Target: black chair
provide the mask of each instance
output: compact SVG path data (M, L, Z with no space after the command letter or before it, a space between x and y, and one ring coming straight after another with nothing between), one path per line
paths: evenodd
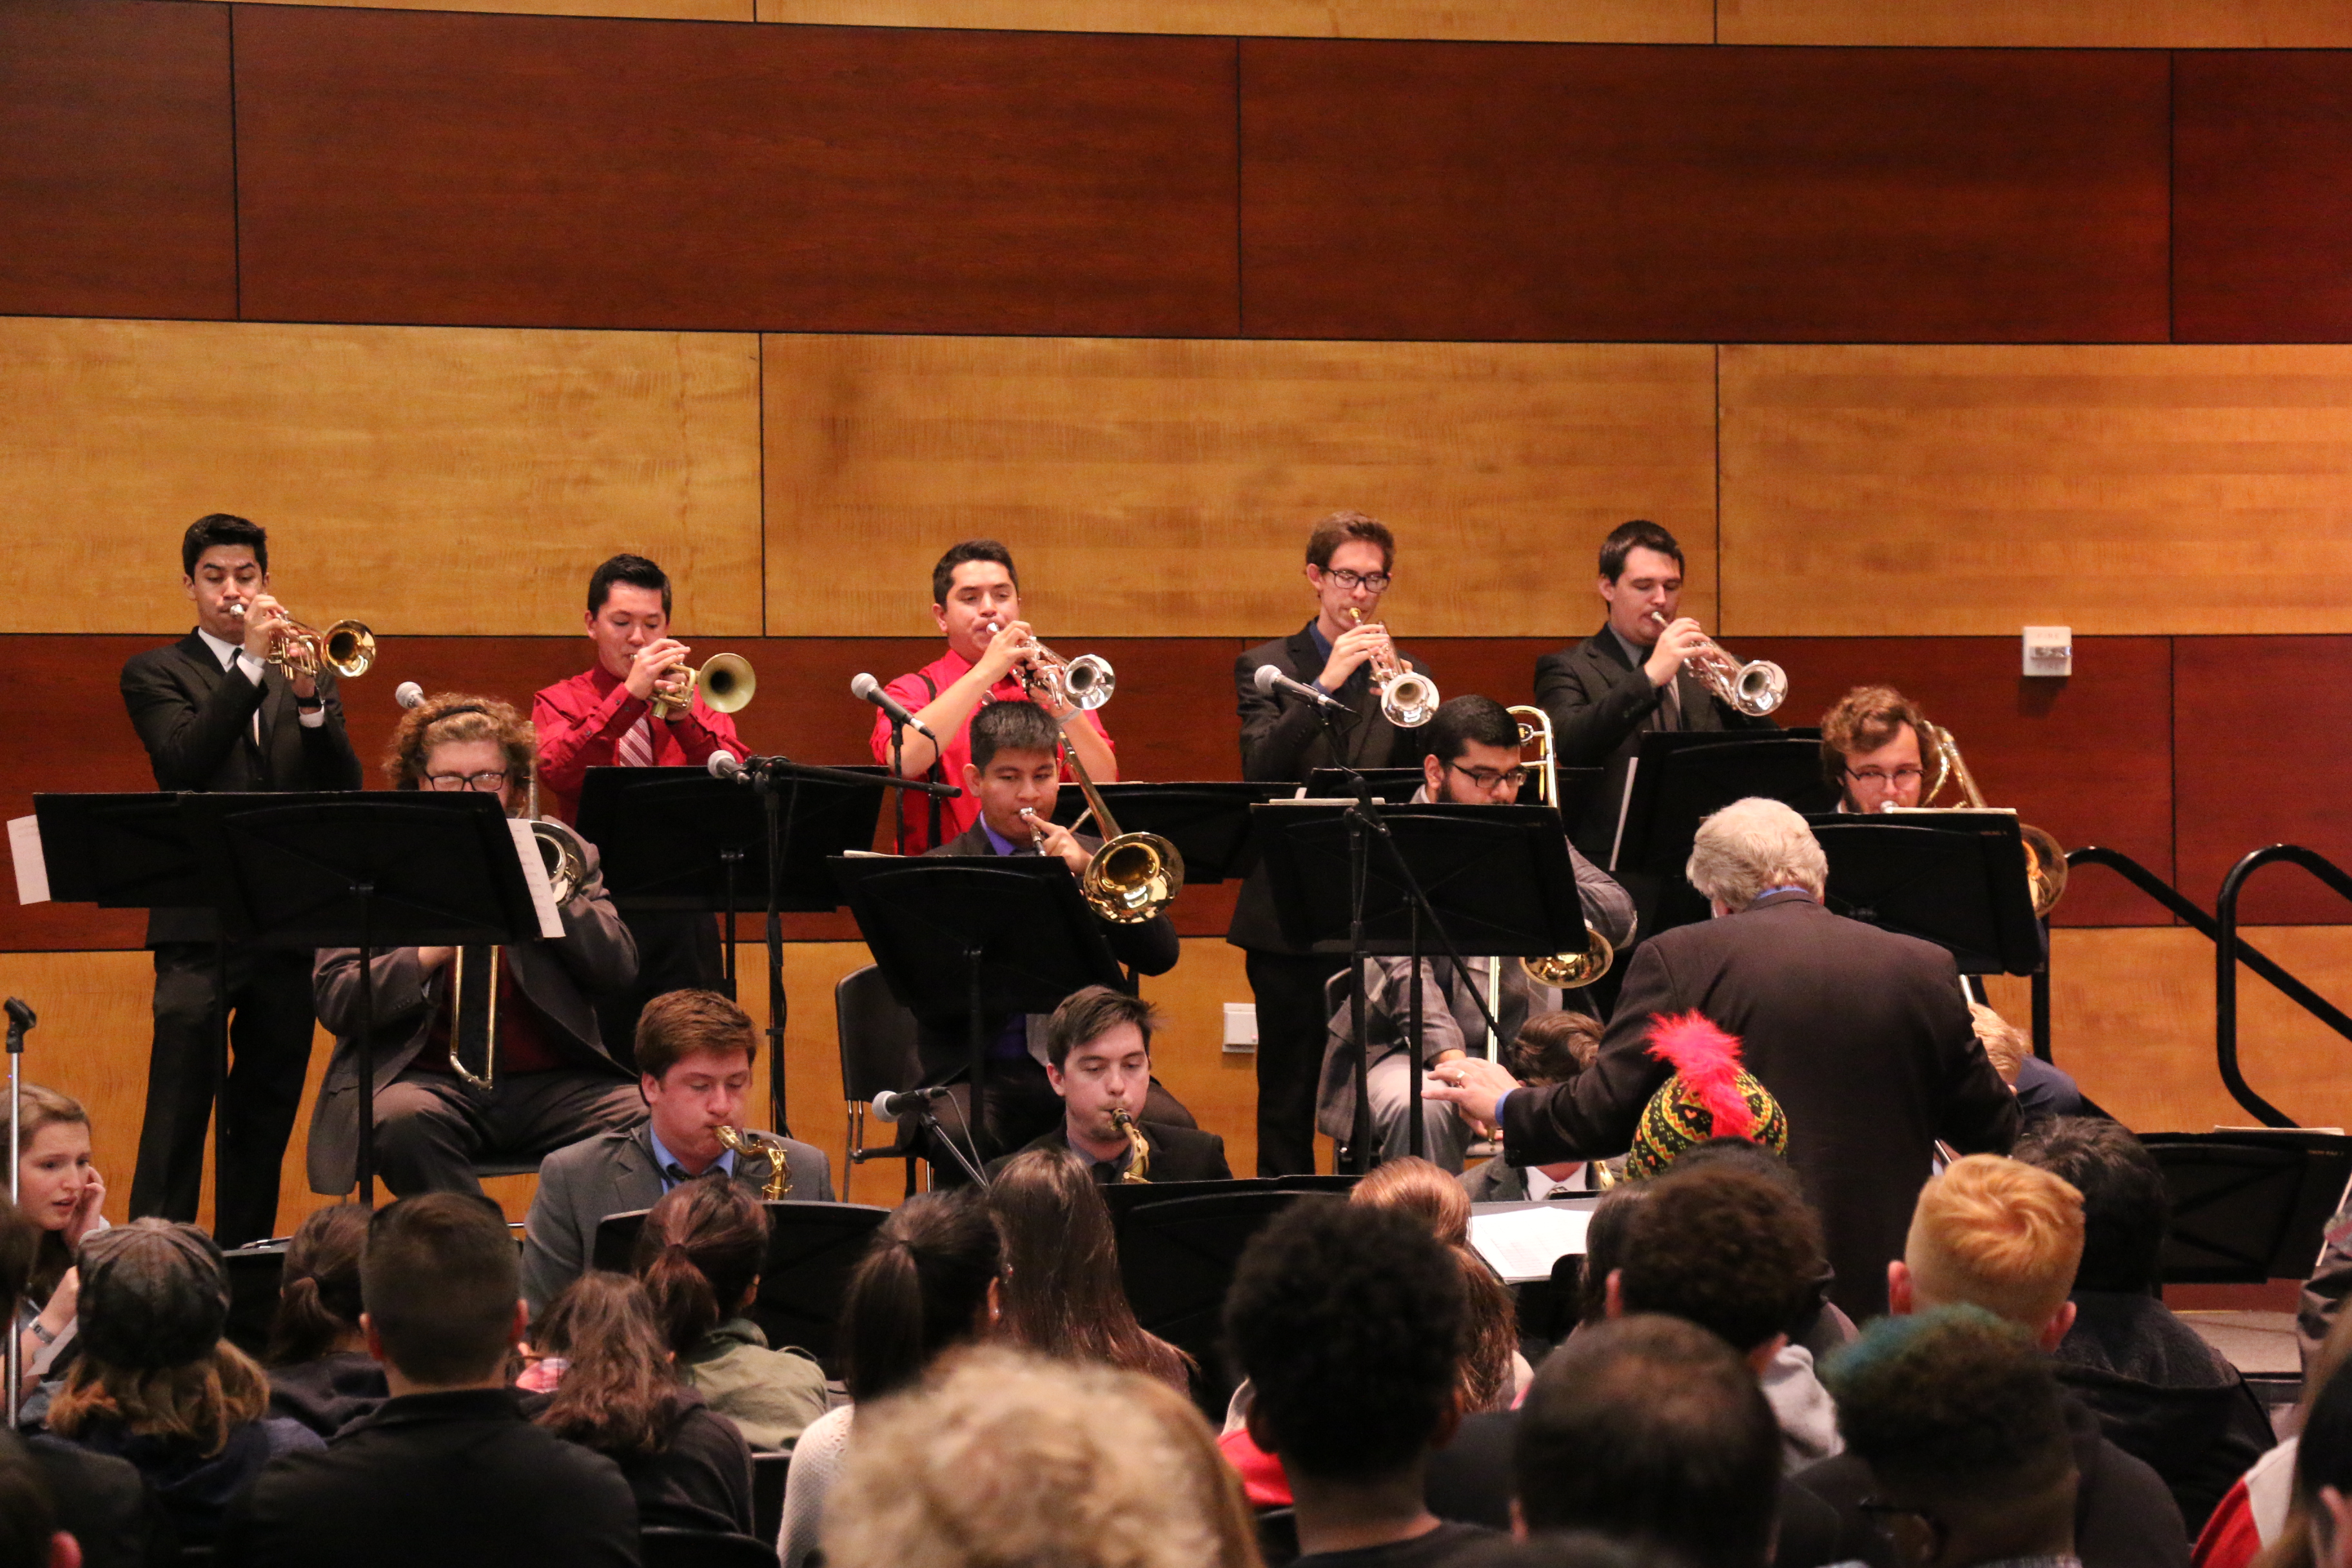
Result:
M641 1561L645 1568L775 1568L777 1554L774 1543L729 1532L648 1526L641 1531Z
M877 966L869 964L842 978L835 986L836 1024L848 1127L839 1196L848 1202L856 1166L870 1159L905 1160L907 1195L917 1189L917 1161L922 1156L913 1123L899 1122L891 1144L874 1148L865 1146L866 1115L875 1096L913 1089L921 1079L916 1018L892 996Z
M755 1452L752 1457L753 1484L754 1535L770 1542L780 1539L791 1458L789 1452Z
M1296 1513L1292 1507L1263 1509L1255 1516L1256 1531L1265 1568L1283 1568L1300 1556Z

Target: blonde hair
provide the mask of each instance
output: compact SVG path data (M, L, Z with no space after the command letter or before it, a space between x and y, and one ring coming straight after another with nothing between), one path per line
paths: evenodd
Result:
M1781 802L1750 796L1720 809L1700 824L1686 867L1687 880L1703 895L1736 911L1747 910L1767 889L1787 885L1802 887L1819 899L1826 884L1826 857L1801 816Z
M235 1430L267 1415L270 1393L267 1374L250 1356L224 1339L209 1352L188 1363L163 1369L118 1367L87 1353L75 1361L47 1414L47 1427L67 1438L75 1437L88 1423L102 1415L115 1416L133 1434L187 1442L206 1458L220 1453Z
M2038 1335L2067 1300L2083 1253L2084 1236L2083 1196L2077 1189L2049 1172L2000 1155L1980 1154L1961 1158L1928 1182L1918 1197L1906 1246L1906 1258L1923 1308L1963 1303L1979 1307Z
M831 1568L985 1568L1024 1563L1065 1568L1261 1568L1249 1509L1204 1420L1182 1395L1150 1377L1098 1365L1077 1365L1000 1347L982 1345L944 1357L925 1384L859 1407L856 1434L825 1510L821 1545Z

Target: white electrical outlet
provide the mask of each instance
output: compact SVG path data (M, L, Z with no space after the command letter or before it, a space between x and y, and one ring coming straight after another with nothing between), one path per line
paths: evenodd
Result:
M1254 1003L1225 1003L1223 1006L1223 1050L1228 1053L1254 1053L1258 1044L1257 1019Z
M2026 626L2022 631L2022 673L2029 677L2071 677L2073 653L2071 627Z

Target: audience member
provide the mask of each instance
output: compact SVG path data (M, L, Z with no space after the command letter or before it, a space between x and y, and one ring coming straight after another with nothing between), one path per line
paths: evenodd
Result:
M1781 1492L1780 1429L1747 1361L1718 1336L1680 1318L1630 1315L1580 1331L1544 1362L1521 1409L1510 1460L1517 1526L1521 1533L1593 1530L1696 1568L1760 1568L1772 1560L1776 1502Z
M763 1331L747 1316L757 1291L769 1245L770 1220L762 1203L739 1183L706 1177L677 1184L653 1206L638 1237L633 1265L676 1363L678 1379L703 1397L711 1410L732 1420L754 1449L790 1450L804 1428L826 1409L827 1392L824 1372L813 1357L796 1347L769 1348Z
M1695 1010L1681 1015L1654 1018L1648 1032L1650 1056L1671 1065L1674 1074L1654 1092L1636 1121L1625 1158L1624 1173L1634 1180L1663 1174L1690 1151L1706 1142L1748 1142L1769 1151L1776 1159L1786 1155L1789 1145L1789 1120L1776 1099L1740 1065L1740 1042Z
M987 1194L1003 1244L999 1336L1014 1346L1049 1356L1106 1364L1155 1378L1181 1394L1189 1388L1194 1363L1185 1352L1142 1329L1129 1305L1119 1272L1116 1239L1108 1206L1086 1165L1070 1150L1047 1147L1024 1150L1002 1164Z
M891 1213L851 1276L844 1296L840 1345L850 1404L827 1411L801 1434L790 1471L778 1549L784 1568L803 1568L816 1550L827 1497L840 1470L858 1407L914 1384L940 1353L985 1334L997 1314L1002 1251L998 1231L981 1192L967 1188L913 1196Z
M371 1210L357 1204L341 1204L312 1212L297 1229L284 1256L279 1300L266 1349L272 1413L297 1421L328 1438L355 1419L373 1413L390 1394L383 1366L368 1352L362 1325L361 1261Z
M1465 1349L1457 1387L1457 1407L1464 1415L1510 1408L1534 1373L1517 1350L1517 1308L1509 1289L1469 1243L1470 1200L1454 1177L1431 1162L1409 1157L1380 1164L1350 1191L1349 1202L1406 1213L1419 1218L1448 1249L1462 1273L1468 1318Z
M680 1384L643 1288L631 1277L592 1270L572 1282L546 1310L535 1331L534 1350L563 1363L553 1393L528 1396L522 1408L541 1427L615 1460L636 1499L641 1525L750 1534L752 1529L751 1449L735 1424L711 1412L699 1394Z
M75 1336L79 1279L73 1265L83 1239L108 1227L101 1213L105 1186L91 1162L92 1134L88 1114L79 1101L47 1087L27 1083L20 1087L23 1113L16 1197L17 1208L40 1232L38 1251L15 1314L27 1388L55 1364ZM4 1106L0 1106L0 1147L10 1134Z
M2299 1511L2294 1497L2294 1475L2301 1432L2320 1393L2352 1355L2352 1319L2340 1318L2305 1369L2301 1396L2287 1427L2290 1434L2262 1457L2225 1495L2198 1539L2192 1559L2196 1568L2246 1568L2260 1554L2265 1554L2265 1568L2312 1568L2308 1518Z
M2301 1542L2314 1568L2352 1568L2352 1373L2339 1367L2317 1394L2299 1436L2294 1479L2294 1509L2307 1524ZM2285 1553L2266 1552L2258 1562L2264 1568L2274 1568Z
M2064 1339L2077 1310L2067 1296L2084 1247L2082 1195L2051 1173L2000 1156L1977 1155L1958 1160L1922 1188L1902 1259L1889 1266L1888 1291L1892 1310L1900 1315L1964 1305L1988 1311L2023 1331L2047 1353ZM2187 1551L2179 1509L2158 1473L2109 1441L2091 1407L2063 1389L2061 1405L2077 1479L2073 1532L2078 1557L2098 1568L2179 1568ZM1878 1568L1895 1568L1892 1544L1862 1508L1875 1482L1860 1458L1847 1454L1808 1468L1799 1482L1832 1506L1845 1522L1845 1554Z
M823 1535L829 1568L992 1568L1013 1563L1055 1568L1259 1568L1252 1519L1198 1412L1164 1381L1101 1364L1077 1364L999 1348L975 1348L950 1356L925 1386L878 1402L861 1421L858 1442L843 1467Z
M0 1442L0 1563L21 1568L81 1568L83 1559L79 1542L71 1532L60 1528L55 1500L47 1479L22 1444L12 1437Z
M1880 1319L1827 1367L1846 1442L1870 1470L1876 1492L1864 1507L1889 1539L1901 1568L1974 1568L1987 1564L2079 1564L2074 1531L2076 1479L2060 1393L2047 1360L2022 1331L1980 1310L1962 1305L1917 1316Z
M1671 1168L1679 1173L1721 1164L1757 1174L1781 1187L1794 1201L1811 1210L1811 1206L1801 1176L1783 1156L1746 1138L1716 1136L1680 1152ZM1790 1331L1790 1342L1811 1351L1816 1365L1832 1351L1857 1337L1856 1325L1829 1298L1835 1278L1825 1258L1808 1302Z
M131 1462L154 1489L166 1520L183 1545L210 1544L230 1503L280 1454L324 1447L319 1436L294 1421L268 1415L268 1377L251 1358L224 1339L229 1291L221 1250L195 1226L148 1217L89 1237L79 1253L79 1352L47 1411L47 1428L60 1438Z
M2109 1120L2059 1120L2032 1129L2017 1148L2017 1158L2057 1174L2082 1193L2085 1239L2073 1290L2076 1319L2055 1351L2059 1381L2092 1405L2116 1444L2150 1464L2171 1489L2190 1534L2200 1531L2223 1494L2274 1440L2267 1416L2234 1367L2162 1303L2159 1293L2159 1260L2170 1207L2161 1171L2151 1155L2128 1131Z
M1256 1447L1278 1457L1294 1495L1301 1568L1419 1568L1448 1563L1491 1532L1436 1518L1424 1504L1424 1465L1428 1451L1450 1437L1457 1423L1461 1362L1468 1328L1461 1271L1422 1219L1375 1206L1306 1198L1292 1206L1255 1237L1242 1257L1223 1309L1226 1331L1240 1367L1254 1386L1246 1426Z
M1598 1053L1601 1025L1580 1012L1559 1010L1531 1015L1504 1051L1504 1063L1520 1082L1536 1086L1568 1082L1591 1064ZM1614 1176L1606 1163L1572 1160L1526 1167L1510 1165L1499 1154L1464 1171L1457 1179L1473 1202L1541 1200L1602 1190Z
M384 1365L392 1396L374 1415L341 1432L324 1453L292 1454L270 1467L230 1513L218 1552L223 1563L260 1568L407 1568L561 1563L571 1568L635 1564L638 1519L630 1487L613 1460L563 1441L526 1420L505 1373L526 1323L516 1250L498 1207L475 1194L435 1192L397 1201L371 1218L362 1262L362 1318L370 1350Z

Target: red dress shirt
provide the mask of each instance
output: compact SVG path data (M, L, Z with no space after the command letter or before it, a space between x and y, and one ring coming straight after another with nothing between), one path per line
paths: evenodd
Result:
M648 703L628 694L624 681L600 665L535 694L533 709L542 811L569 824L573 822L587 768L616 764L618 741L651 710ZM722 748L740 757L747 754L730 716L709 710L698 693L688 712L650 721L655 764L699 766Z
M887 684L887 690L911 712L919 712L973 668L972 662L952 649L918 672L900 676ZM902 794L898 797L906 823L906 850L917 855L933 847L929 836L929 799L919 795ZM971 761L968 719L940 746L941 781L962 789L964 766ZM969 794L941 802L942 843L968 830L980 816L980 802ZM871 742L875 760L887 767L890 762L890 727L887 714L877 710ZM1016 674L1009 673L986 692L982 703L1025 700L1025 690ZM1095 710L1081 716L1115 750ZM1077 777L1066 762L1061 775L1066 783Z

